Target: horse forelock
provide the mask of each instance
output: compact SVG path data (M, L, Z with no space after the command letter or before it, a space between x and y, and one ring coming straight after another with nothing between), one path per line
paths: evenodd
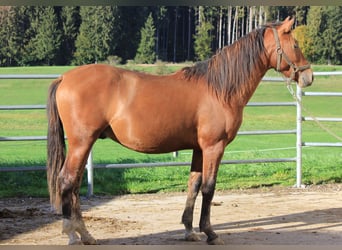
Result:
M266 58L266 54L264 46L264 33L266 26L253 31L240 39L231 45L225 47L219 51L209 60L196 63L193 67L186 67L182 69L183 74L186 79L198 79L203 77L206 81L209 87L213 89L217 96L221 97L227 102L231 96L237 94L242 95L254 86L254 81L257 76L256 71L261 70L264 66L264 59Z

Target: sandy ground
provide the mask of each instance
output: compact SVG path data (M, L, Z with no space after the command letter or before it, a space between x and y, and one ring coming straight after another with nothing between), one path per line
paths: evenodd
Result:
M216 192L212 206L212 223L217 232L226 244L237 245L290 245L294 244L307 245L342 245L342 185L326 185L309 187L304 189L286 188L272 188L234 191ZM180 221L184 206L186 193L159 193L155 194L95 197L88 199L82 199L82 209L86 224L89 230L101 245L116 245L120 244L135 245L174 245L197 244L205 245L205 235L201 234L203 241L199 242L187 242L183 240L183 226ZM68 240L66 236L61 233L62 222L61 217L52 213L47 199L37 198L0 199L0 245L60 245L67 244ZM198 225L199 218L201 197L199 195L194 218L194 225Z

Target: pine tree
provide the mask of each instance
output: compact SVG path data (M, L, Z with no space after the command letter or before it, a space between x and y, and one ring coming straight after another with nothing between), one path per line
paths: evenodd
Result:
M324 6L323 11L323 24L322 40L323 44L322 49L323 62L325 62L329 64L333 64L340 63L342 58L340 57L342 54L341 40L342 38L342 26L341 21L342 15L340 6Z
M62 9L61 15L63 31L62 40L62 45L61 43L63 53L61 53L65 64L70 64L76 50L75 45L79 29L80 24L79 7L64 6Z
M80 16L82 21L80 27L79 34L76 40L76 49L74 61L75 64L80 64L93 63L105 60L116 47L116 41L115 39L116 35L114 31L114 24L116 16L116 7L112 6L80 6Z
M160 39L162 30L165 25L167 9L165 6L158 6L156 7L155 7L154 11L156 18L155 24L156 28L156 49L155 47L156 55L156 59L162 58L164 57L159 55L161 55L160 51L162 50L160 44L161 46Z
M13 28L14 30L12 19L13 19L12 10L13 7L0 7L0 65L3 66L9 66L12 64L12 60L15 55L15 51L11 47L11 41L13 41L12 36L13 38Z
M307 35L308 39L305 41L305 45L308 49L306 53L308 54L306 54L308 58L311 62L317 62L321 59L322 51L322 32L321 28L322 18L322 13L323 11L322 6L311 6L309 12L308 11L307 24Z
M27 27L25 27L25 32L22 51L21 65L35 65L39 64L37 57L35 45L37 33L39 25L39 20L40 13L42 13L43 12L42 7L36 6L23 6L20 10L21 15L22 14L26 17Z
M155 49L156 42L155 37L155 30L152 14L150 13L146 21L144 26L141 30L141 37L139 46L137 50L137 53L135 57L135 61L138 63L154 63L156 58Z
M194 37L195 41L194 49L195 51L195 55L198 60L204 60L208 59L211 55L212 53L211 48L211 44L212 38L210 34L210 32L213 28L212 24L210 22L206 21L204 13L204 8L200 6L199 9L199 23L196 27L196 33Z
M0 28L0 59L1 57L0 65L6 66L10 66L23 65L23 58L25 54L25 48L27 44L30 39L28 30L30 26L29 16L28 13L34 8L23 6L17 6L13 7L3 7L2 12L2 18Z
M333 41L336 51L335 57L333 63L336 64L342 64L342 22L341 24L342 16L342 6L336 6L335 9L335 14L333 18L332 27L334 31L333 34L332 39L333 37Z
M59 51L61 42L61 35L58 29L58 24L56 15L52 6L46 6L48 7L43 7L39 13L39 24L37 30L37 34L33 40L32 39L34 48L33 53L36 57L37 60L42 62L47 65L50 65L56 57Z

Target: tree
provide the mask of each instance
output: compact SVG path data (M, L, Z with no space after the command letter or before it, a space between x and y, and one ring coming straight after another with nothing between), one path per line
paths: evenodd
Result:
M22 29L25 31L23 41L22 48L20 65L36 65L41 63L41 61L37 59L37 55L36 46L37 39L36 38L40 24L40 17L44 11L42 6L24 6L18 11L26 18L21 23L26 27Z
M305 57L307 57L311 52L311 46L313 42L309 36L308 35L308 28L306 25L302 25L297 27L296 27L293 32L293 34L295 38L298 42L298 44L301 50Z
M1 57L0 65L5 66L26 65L23 63L26 53L26 47L28 43L32 38L33 32L29 32L30 22L31 13L33 12L33 7L21 6L16 6L14 7L3 7L1 11L0 38L0 59Z
M310 7L308 6L297 6L294 8L296 15L295 13L296 19L296 26L299 25L305 25L307 24L306 17L307 19L307 14Z
M339 6L324 6L323 11L323 25L322 40L323 44L322 49L322 56L326 63L331 64L341 63L342 47L342 23L341 25L342 14L341 12L342 8Z
M342 64L342 22L342 6L228 6L224 7L162 6L122 6L54 7L32 6L0 6L0 66L55 64L61 65L72 64L81 64L105 61L108 57L119 58L124 62L130 59L138 58L138 49L142 51L142 30L151 12L155 29L155 43L154 50L156 58L167 61L204 60L210 57L213 51L233 42L253 29L268 22L281 21L288 16L296 16L295 27L299 28L295 33L305 56L312 62Z
M156 30L154 26L152 14L150 13L146 21L144 26L141 30L141 37L139 46L135 57L135 61L139 63L154 63L155 61L156 56L155 51L155 41L156 43L155 34L155 30Z
M309 60L313 62L317 62L320 60L322 52L321 24L322 20L323 7L321 6L311 6L309 12L308 11L307 24L307 36L308 38L306 44L307 48L311 48L306 52Z
M40 61L49 66L57 56L57 54L59 51L61 43L61 36L59 28L58 30L58 25L57 18L54 11L54 7L48 6L47 7L43 7L39 13L39 24L37 30L37 34L32 41L34 47L32 53L36 56L36 60Z
M13 60L16 55L16 46L12 43L15 41L13 32L15 28L15 26L13 20L13 7L0 7L0 65L3 66L9 66L11 65Z
M341 7L331 6L311 6L308 12L307 21L307 42L306 46L311 49L307 55L310 61L318 63L339 64L342 62L342 27L341 20L342 18Z
M194 49L195 51L195 55L198 60L204 60L208 59L211 55L212 54L211 45L212 37L210 36L210 32L213 28L213 25L207 21L206 21L204 13L204 9L201 5L199 8L199 23L196 27L196 33L194 37L195 41Z
M62 29L62 45L61 43L62 51L62 59L65 65L66 64L70 64L74 55L76 49L75 44L79 32L80 20L79 11L79 7L64 6L61 11Z
M93 63L104 60L112 53L116 46L116 39L115 41L116 34L114 28L114 23L115 23L117 7L113 6L80 6L80 16L82 21L80 27L79 34L76 40L76 49L74 61L75 64L82 64Z
M156 44L155 48L157 61L159 59L160 51L160 40L161 34L160 36L163 27L165 24L166 14L167 10L165 6L157 6L155 10L154 11L156 17L155 21L156 31Z

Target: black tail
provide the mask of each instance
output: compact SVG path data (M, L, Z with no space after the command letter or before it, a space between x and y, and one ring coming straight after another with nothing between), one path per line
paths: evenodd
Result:
M47 109L48 124L47 143L47 178L50 196L50 201L57 211L60 211L61 205L61 196L58 181L58 176L63 166L65 159L65 153L66 151L63 126L57 109L56 98L56 92L58 87L62 80L62 77L53 82L50 86L48 94Z

